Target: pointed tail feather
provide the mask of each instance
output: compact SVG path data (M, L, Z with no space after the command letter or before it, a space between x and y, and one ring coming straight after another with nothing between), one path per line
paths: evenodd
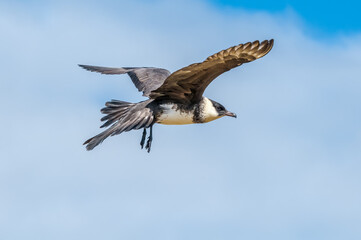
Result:
M86 145L86 149L89 151L93 149L98 145L101 143L108 137L113 133L113 129L111 128L109 128L101 133L89 139L82 144L85 145Z
M111 101L106 103L106 107L101 110L101 112L107 115L100 120L107 121L100 127L106 127L111 125L108 129L93 137L84 142L87 150L91 150L104 141L107 137L112 136L128 131L135 129L146 128L152 125L154 121L153 113L150 108L147 107L148 103L153 100L150 100L134 104L134 103L125 102L116 100Z

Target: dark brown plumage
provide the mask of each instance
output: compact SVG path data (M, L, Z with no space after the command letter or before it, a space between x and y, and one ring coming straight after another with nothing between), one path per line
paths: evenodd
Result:
M141 142L142 149L144 145L146 134L146 128L150 128L150 134L145 148L150 151L152 140L152 127L154 123L167 124L179 124L202 123L212 121L220 117L227 116L237 117L236 115L228 111L220 104L203 96L204 91L211 82L221 74L245 63L253 61L266 55L273 48L273 39L261 42L256 41L231 47L208 57L205 61L187 66L171 74L168 70L159 68L150 67L133 67L113 68L84 65L78 65L87 70L104 74L128 74L138 90L143 92L143 96L149 97L148 100L137 103L131 103L117 100L113 100L106 103L106 107L100 111L106 115L101 120L106 122L100 127L109 127L109 128L85 142L88 151L92 149L103 141L106 137L113 136L128 131L142 128L144 129Z
M259 41L255 41L252 43L241 44L219 52L207 58L204 62L192 64L171 74L159 88L151 92L150 98L157 99L162 99L166 98L188 104L200 101L207 86L217 77L221 74L245 63L255 60L264 56L272 49L273 43L273 39L271 40L265 40L260 45Z

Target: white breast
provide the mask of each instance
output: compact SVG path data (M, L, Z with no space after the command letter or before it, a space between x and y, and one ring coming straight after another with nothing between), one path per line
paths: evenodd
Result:
M182 111L176 108L175 105L171 104L163 104L159 106L163 109L163 113L158 117L157 123L169 125L178 125L189 124L193 124L193 111L190 112Z

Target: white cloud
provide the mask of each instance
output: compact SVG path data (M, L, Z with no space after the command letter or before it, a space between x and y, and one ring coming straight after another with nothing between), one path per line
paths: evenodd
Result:
M2 239L50 239L108 238L201 239L240 238L255 239L358 239L361 235L355 223L360 222L359 168L361 133L359 124L361 116L359 109L361 85L359 68L361 48L358 35L335 38L328 42L313 39L305 34L301 20L291 12L275 15L242 11L220 11L202 2L167 3L152 2L89 4L53 3L41 5L1 4L0 17L1 56L0 95L4 116L0 121L2 131L0 161L0 220ZM200 61L217 51L242 42L275 37L275 48L264 58L223 75L210 86L206 94L238 114L238 119L222 119L205 125L185 126L156 126L154 143L151 155L139 150L140 132L132 132L108 139L94 151L87 153L81 143L87 138L98 132L100 114L98 110L106 100L113 98L134 101L142 99L126 76L103 76L81 70L75 65L79 63L109 66L159 66L174 70L196 61Z

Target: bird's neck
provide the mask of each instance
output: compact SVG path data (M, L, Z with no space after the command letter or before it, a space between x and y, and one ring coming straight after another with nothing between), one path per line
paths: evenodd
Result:
M220 117L213 104L211 100L205 97L203 97L201 101L195 106L194 115L194 122L200 123L204 123L212 121L217 119L220 118Z

